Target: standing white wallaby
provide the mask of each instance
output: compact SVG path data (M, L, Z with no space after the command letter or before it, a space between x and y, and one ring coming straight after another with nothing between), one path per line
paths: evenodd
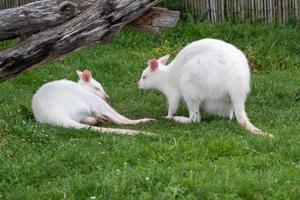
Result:
M199 112L199 106L206 112L220 116L232 118L234 113L238 123L254 134L273 137L271 134L265 133L253 125L248 118L245 109L245 102L250 89L250 72L248 62L244 54L234 46L221 40L211 39L203 39L192 43L183 48L171 63L167 65L170 55L164 56L157 60L153 58L148 62L148 66L143 72L138 84L138 89L157 89L166 95L169 106L167 118L183 123L197 122L201 122L201 116ZM182 97L185 101L189 111L189 118L180 116L174 116Z
M32 107L35 119L39 122L58 126L81 129L82 128L89 128L95 131L105 133L111 133L129 135L135 135L140 133L148 135L152 133L125 129L117 129L97 127L93 126L105 119L112 120L114 123L119 124L128 125L141 123L153 120L151 119L147 119L131 120L121 115L117 112L106 102L109 98L103 89L100 83L93 79L91 73L87 70L82 71L77 70L77 73L80 79L79 79L78 83L67 80L60 80L47 83L40 88L33 97L32 103Z

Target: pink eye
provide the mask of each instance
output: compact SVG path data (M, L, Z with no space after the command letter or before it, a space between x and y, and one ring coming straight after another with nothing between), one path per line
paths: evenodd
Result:
M142 79L146 79L146 76L143 76Z

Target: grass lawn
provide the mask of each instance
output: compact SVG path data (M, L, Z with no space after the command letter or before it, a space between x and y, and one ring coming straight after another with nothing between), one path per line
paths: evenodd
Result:
M180 24L174 29L168 30L164 36L159 38L127 30L122 31L113 42L105 45L96 45L68 56L63 60L42 67L0 84L0 199L160 199L300 199L300 97L296 95L300 90L300 27L284 27L269 25L248 25L225 23L218 24ZM179 50L188 43L204 37L219 38L234 44L256 59L257 69L252 75L252 91L246 104L247 112L252 122L258 127L275 135L274 140L252 135L238 125L236 121L205 115L203 121L199 124L182 125L162 118L168 113L165 97L157 91L137 91L136 83L150 58L170 53L174 57ZM159 121L136 126L129 126L128 128L157 132L158 137L148 137L142 136L132 137L96 134L88 130L74 130L38 124L34 121L31 109L31 99L35 91L45 82L64 78L77 80L75 69L90 69L101 83L111 98L110 104L121 113L130 118L154 117ZM183 104L177 114L188 115L187 109ZM12 42L2 42L0 48L8 47ZM118 127L110 123L106 127Z

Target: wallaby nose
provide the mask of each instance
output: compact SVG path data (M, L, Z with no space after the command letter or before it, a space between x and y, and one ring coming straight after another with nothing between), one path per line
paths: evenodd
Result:
M137 82L137 89L140 90L141 89L140 86L139 82Z

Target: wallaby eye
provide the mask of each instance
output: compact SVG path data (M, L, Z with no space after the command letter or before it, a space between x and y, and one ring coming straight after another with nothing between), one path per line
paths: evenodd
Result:
M142 79L146 79L146 76L143 76Z
M96 87L93 88L97 91L100 91L100 88Z

